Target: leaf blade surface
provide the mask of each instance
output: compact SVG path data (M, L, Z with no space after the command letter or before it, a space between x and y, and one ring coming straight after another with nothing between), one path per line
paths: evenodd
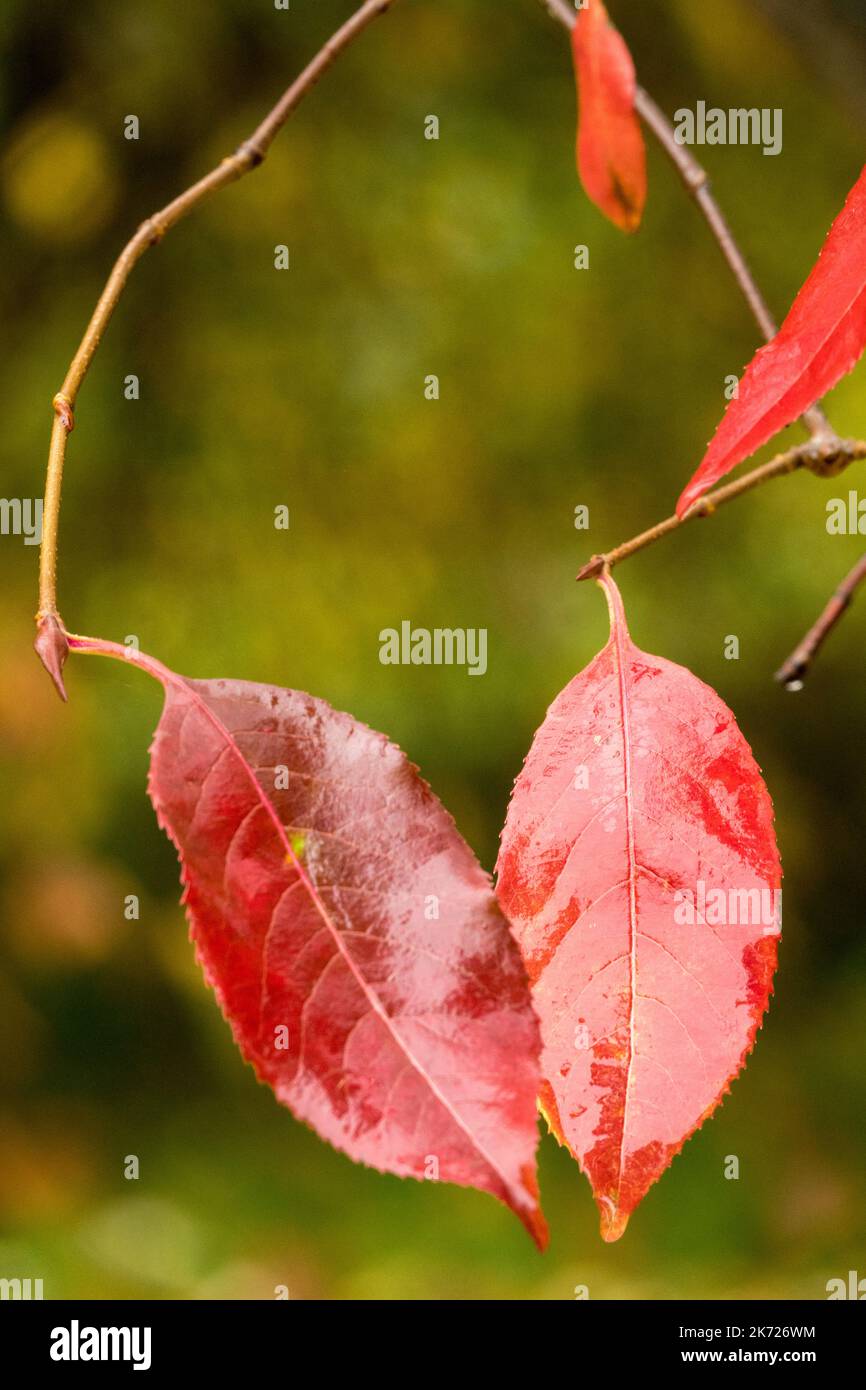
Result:
M579 113L576 150L578 172L587 194L609 220L628 233L636 231L641 221L646 198L646 161L643 137L635 107L636 78L633 61L623 38L611 23L602 0L593 0L579 12L572 30L572 50L578 95Z
M682 667L639 651L628 634L618 591L609 576L603 577L612 619L607 647L557 696L536 736L512 794L497 866L499 896L523 951L543 1034L541 1105L551 1128L589 1176L607 1241L621 1236L630 1215L688 1138L719 1103L750 1050L769 1000L777 949L780 871L769 794L734 717L716 694ZM746 907L759 921L730 921ZM711 922L723 900L725 922Z
M777 335L753 356L699 466L678 500L677 515L682 517L715 483L803 414L854 368L866 345L866 171L865 167L829 232L818 259L802 287Z
M541 1247L547 1239L535 1179L537 1031L520 956L482 870L443 807L399 749L384 737L309 695L248 682L186 680L158 667L167 700L153 743L149 791L160 821L181 856L185 906L200 963L245 1058L291 1112L353 1159L403 1176L432 1177L487 1190L511 1207Z

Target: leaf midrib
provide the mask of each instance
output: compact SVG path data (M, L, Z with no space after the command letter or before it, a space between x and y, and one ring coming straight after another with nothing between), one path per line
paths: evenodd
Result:
M466 1136L470 1143L500 1180L508 1193L521 1199L520 1204L526 1206L526 1197L516 1189L496 1161L474 1135L398 1032L377 995L372 991L344 946L341 933L333 921L315 886L294 851L274 806L266 795L249 763L230 732L193 685L158 662L159 676L163 683L175 685L211 723L236 758L272 823L276 833L322 921L333 937L337 948L373 1011L380 1019L400 1050L439 1103ZM268 926L262 946L264 956L273 924L273 917Z

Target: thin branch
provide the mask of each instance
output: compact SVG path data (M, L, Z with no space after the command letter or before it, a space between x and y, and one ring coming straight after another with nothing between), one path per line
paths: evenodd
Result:
M848 608L859 585L866 580L866 555L864 555L845 578L830 599L821 614L792 654L775 675L775 679L784 685L786 689L793 691L801 690L813 660L822 645Z
M709 175L687 147L677 142L673 127L654 99L639 85L635 97L635 108L677 171L686 189L702 213L766 341L776 336L777 325L735 239L725 216L711 191ZM820 406L814 405L801 417L813 439L832 437L834 432ZM577 14L568 0L540 0L555 19L570 30L576 22Z
M635 108L676 169L684 185L702 213L751 310L765 340L769 341L777 333L777 325L735 239L725 216L711 191L709 175L687 147L676 142L674 129L661 109L650 95L639 85L635 98Z
M332 35L248 139L213 170L140 225L116 261L63 382L52 403L55 414L51 436L43 508L37 650L63 695L60 673L66 652L62 624L57 621L56 573L57 536L63 471L68 437L74 427L74 411L78 392L131 272L143 253L162 239L166 232L212 193L244 176L264 161L270 145L295 108L335 60L370 23L391 8L396 0L368 0Z
M866 442L838 439L821 406L816 403L801 416L810 434L810 443L790 450L700 499L682 518L673 515L606 554L594 556L578 573L577 580L592 578L688 522L714 513L718 507L775 477L783 476L805 466L823 477L835 474L857 459L866 458ZM721 210L710 188L709 176L690 150L677 142L674 128L651 96L638 85L634 107L680 175L681 180L704 217L766 341L770 341L777 333L775 321ZM866 556L837 590L816 623L775 677L791 689L799 689L814 656L851 601L854 590L866 577ZM541 0L549 14L571 31L578 16L569 0Z
M696 502L682 518L673 515L607 553L593 556L576 576L579 581L596 577L605 566L612 567L666 535L693 520L713 514L720 506L774 478L783 476L804 467L824 476L835 475L853 461L866 458L866 441L833 439L807 442L782 453L730 483L712 491Z

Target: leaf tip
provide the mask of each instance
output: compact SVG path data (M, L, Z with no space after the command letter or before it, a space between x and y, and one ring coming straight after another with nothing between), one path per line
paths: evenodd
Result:
M509 1190L505 1196L507 1204L519 1219L541 1254L546 1251L549 1241L549 1230L540 1205L538 1183L534 1164L526 1164L521 1167L519 1187Z
M37 614L37 633L34 643L34 648L42 663L52 680L62 700L66 702L68 698L62 676L62 671L69 649L66 634L58 615L55 613Z
M540 1206L536 1205L533 1209L526 1209L520 1213L521 1220L540 1253L545 1253L549 1243L549 1230Z
M619 1240L625 1232L629 1219L629 1213L623 1211L609 1197L600 1197L599 1202L600 1216L600 1233L603 1240L607 1243L613 1243Z
M641 227L646 198L645 171L642 180L639 176L635 181L636 187L631 191L620 182L612 169L610 175L613 196L613 200L608 208L603 209L614 224L627 235L634 235Z

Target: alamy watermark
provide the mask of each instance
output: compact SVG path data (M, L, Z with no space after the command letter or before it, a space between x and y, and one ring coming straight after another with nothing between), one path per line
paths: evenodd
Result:
M857 490L849 490L846 498L837 497L829 499L826 504L826 532L831 535L866 535L866 498L861 500Z
M0 535L23 535L25 545L40 545L42 538L43 498L2 498L0 502Z
M759 888L723 888L708 886L704 880L698 880L695 889L685 888L676 890L674 894L674 921L679 925L745 925L762 927L764 935L774 935L780 933L782 916L782 889Z
M828 1301L841 1300L849 1300L862 1301L866 1300L866 1278L860 1278L857 1270L849 1270L847 1280L841 1277L831 1278L825 1285Z
M487 630L483 628L413 628L410 621L404 619L398 628L383 629L379 634L379 659L382 664L419 665L454 665L467 667L468 675L484 675L487 669Z
M42 1278L13 1278L1 1277L0 1282L0 1300L4 1301L9 1300L40 1300L44 1298Z
M680 108L674 114L674 133L676 142L681 145L761 145L765 156L776 156L781 152L783 140L783 112L781 108L708 108L706 101L697 101L696 109Z
M120 1361L131 1362L133 1371L148 1370L151 1365L152 1328L148 1327L81 1326L77 1319L73 1319L68 1327L60 1325L52 1329L49 1353L52 1361Z

